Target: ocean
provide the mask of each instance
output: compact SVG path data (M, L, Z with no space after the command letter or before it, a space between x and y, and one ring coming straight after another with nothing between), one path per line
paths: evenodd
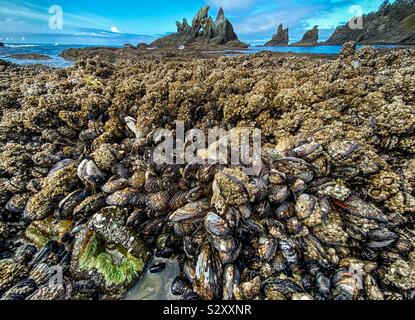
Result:
M45 44L5 44L5 46L0 48L0 59L15 63L21 65L27 65L40 64L56 68L58 67L63 68L71 66L74 62L63 59L58 55L63 51L72 48L79 48L94 47L91 45L77 45ZM16 54L39 54L46 55L51 58L47 60L27 60L15 59L10 56Z
M21 65L27 65L40 64L56 68L56 67L63 68L71 66L73 62L64 59L58 56L64 50L72 48L78 48L93 47L93 45L76 45L44 44L7 44L3 47L0 47L0 59L12 62ZM241 50L236 52L252 54L263 51L300 53L309 54L331 54L335 55L340 53L341 46L317 46L315 47L252 47L246 50ZM25 60L15 59L10 56L15 54L40 54L49 56L51 58L47 60ZM379 48L396 48L400 46L386 45L373 46Z

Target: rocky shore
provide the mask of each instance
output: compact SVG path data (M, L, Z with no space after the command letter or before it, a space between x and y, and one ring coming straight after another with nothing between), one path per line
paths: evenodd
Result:
M36 54L30 53L32 54L15 54L8 56L15 59L24 60L49 60L51 59L49 56L41 54Z
M349 41L354 41L365 44L415 44L415 4L413 1L399 0L390 4L386 2L380 7L378 11L369 14L362 17L363 24L362 29L358 28L356 29L352 23L353 28L348 24L338 27L332 36L327 40L326 44L335 45L343 44Z
M154 256L176 260L180 267L180 276L174 279L170 292L181 299L355 300L413 299L415 291L415 191L415 113L415 56L413 50L378 51L371 48L356 50L353 43L348 43L338 57L303 57L265 52L234 57L208 56L201 52L186 56L185 49L172 56L141 49L96 49L88 51L89 58L74 49L70 56L81 56L73 67L55 70L42 67L22 67L0 61L0 297L7 300L40 299L93 299L120 298L139 281L148 268L156 274L165 266L151 262ZM152 134L157 128L174 129L177 121L183 121L186 129L198 128L205 132L214 126L225 130L260 129L262 133L262 156L260 168L250 177L238 166L211 164L159 165L151 156L157 145ZM63 284L49 287L49 279L57 266L63 273ZM116 61L107 61L112 54Z

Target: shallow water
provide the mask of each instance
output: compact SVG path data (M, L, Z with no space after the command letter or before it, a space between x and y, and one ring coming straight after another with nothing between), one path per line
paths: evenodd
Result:
M180 298L171 294L171 288L174 280L180 273L179 263L175 260L155 258L150 265L162 262L166 263L166 267L161 273L150 273L148 270L139 282L125 295L124 300L177 300Z
M321 45L323 46L307 47L290 47L286 46L268 47L252 47L246 50L239 50L236 52L251 53L257 53L262 51L266 51L288 53L314 54L327 54L338 55L343 47L341 46L327 46ZM390 49L397 48L406 47L408 46L390 45L372 45L371 47L382 49ZM358 45L358 48L363 46Z
M70 45L48 44L7 44L3 47L0 47L0 59L1 59L20 65L34 65L39 64L57 68L58 67L63 68L71 66L74 62L63 59L58 55L63 51L72 48L81 48L92 47L88 45ZM16 54L40 54L49 56L51 58L48 60L42 60L14 59L9 56Z
M39 64L51 67L56 67L65 68L73 65L73 61L68 61L58 56L63 51L72 48L76 48L97 47L93 45L71 45L49 44L6 44L5 47L0 47L0 59L2 59L20 65L32 65ZM305 47L291 47L283 46L281 47L251 47L245 50L232 50L229 56L237 55L242 53L247 54L252 54L264 51L280 52L285 53L319 54L331 54L336 55L340 53L342 46L327 46ZM40 54L49 56L51 60L23 60L11 58L10 56L15 54ZM386 49L403 47L404 46L388 45L374 45L375 48L384 48Z

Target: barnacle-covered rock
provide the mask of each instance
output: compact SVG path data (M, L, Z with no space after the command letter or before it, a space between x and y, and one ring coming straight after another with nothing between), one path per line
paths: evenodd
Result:
M46 219L41 221L34 221L26 228L25 233L25 237L32 243L37 247L40 248L47 244L50 240L54 240L61 241L65 234L71 231L72 225L72 221L66 220L57 221L50 217Z
M230 206L240 206L244 204L249 201L247 190L245 186L249 182L248 176L238 169L224 169L216 174L215 179L218 190L223 198L226 204Z
M46 218L52 214L55 208L55 205L75 188L79 181L76 175L76 167L74 163L72 163L55 172L44 181L42 190L28 200L24 213L25 217L30 220L41 220Z
M38 67L19 67L1 63L0 124L0 238L1 293L3 299L74 299L119 298L140 278L152 252L157 256L177 258L183 272L174 289L184 299L407 299L413 296L411 272L413 268L415 188L414 133L415 70L413 50L378 51L372 48L357 49L349 43L338 58L275 55L269 52L218 58L196 50L139 50L79 49L67 54L108 55L105 60L99 57L80 59L74 67L63 70L44 70ZM185 131L196 128L207 134L212 128L226 131L221 142L209 141L195 155L210 162L166 164L156 162L154 151L160 141L153 135L160 129L172 130L179 137L173 146L180 148L181 142L179 121L184 121ZM227 161L237 154L232 142L238 140L246 127L251 135L255 127L261 130L262 155L259 165L252 168ZM60 265L64 272L62 286L48 286L50 268ZM35 257L22 251L22 242L30 241L40 249ZM221 146L220 161L212 157Z
M385 281L398 288L404 290L410 290L415 288L415 270L414 266L415 260L415 254L413 251L409 256L409 261L407 261L400 259L396 261L389 267L385 276Z

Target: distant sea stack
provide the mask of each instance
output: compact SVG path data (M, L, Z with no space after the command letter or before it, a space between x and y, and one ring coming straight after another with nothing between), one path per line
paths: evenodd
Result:
M363 29L355 29L359 26L353 23L339 26L331 37L326 42L326 44L333 45L342 45L350 41L365 44L415 44L415 0L398 0L391 4L386 0L377 11L363 16Z
M263 46L287 46L289 42L289 28L284 29L282 22L278 27L277 32L277 33L273 35L271 40L264 44L266 45Z
M220 8L215 21L209 15L209 6L201 8L192 21L192 25L189 25L187 19L183 19L183 22L176 22L177 32L173 34L163 37L154 41L151 45L158 47L169 47L193 44L206 45L225 45L235 47L240 47L247 48L248 46L239 40L230 21L225 16L223 8Z
M310 30L305 33L301 41L291 44L291 46L318 46L319 32L318 26L314 26L313 29Z

